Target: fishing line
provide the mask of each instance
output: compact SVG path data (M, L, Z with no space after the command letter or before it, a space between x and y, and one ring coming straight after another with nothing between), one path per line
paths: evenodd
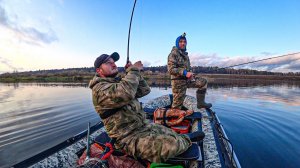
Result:
M132 10L130 21L129 29L128 36L127 52L127 62L126 63L130 62L129 61L129 52L130 38L131 28L132 20L133 16L136 3L137 0L135 0L134 3Z
M222 69L231 68L237 66L244 65L252 63L259 62L263 61L277 58L284 57L291 55L299 54L300 52L294 52L296 53L292 53L278 56L267 58L259 60L253 61L248 62L234 65L229 66L220 68L218 69Z

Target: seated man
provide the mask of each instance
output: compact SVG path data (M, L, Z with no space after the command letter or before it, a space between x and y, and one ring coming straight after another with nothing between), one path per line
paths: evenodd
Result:
M119 60L119 54L115 52L111 55L103 54L96 59L94 65L96 72L95 77L90 81L89 86L92 90L93 101L95 108L102 120L109 136L116 139L115 148L122 149L129 155L145 159L149 161L158 163L163 162L186 151L191 144L191 140L185 135L181 135L176 133L170 129L160 125L154 124L150 124L147 119L137 98L143 97L149 93L150 89L147 83L142 77L140 72L143 68L143 64L139 61L131 65L131 63L127 64L126 74L123 79L116 77L118 73L118 69L115 62Z

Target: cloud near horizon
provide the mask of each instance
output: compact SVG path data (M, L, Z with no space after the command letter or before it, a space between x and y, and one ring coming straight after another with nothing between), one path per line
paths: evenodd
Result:
M20 40L28 44L39 45L44 43L45 44L49 44L53 42L58 41L58 38L56 34L51 27L49 28L48 28L47 32L43 32L43 31L36 29L38 28L24 26L16 22L14 22L8 14L2 3L1 4L2 1L0 0L0 26L1 26L9 30L15 34Z
M262 59L264 59L276 56L274 53L269 53L265 52L261 54L264 56L254 57L255 56L250 56L226 57L221 57L216 54L200 54L198 53L189 55L192 66L209 66L226 67L239 64L245 63ZM285 57L282 57L255 63L233 67L240 69L245 68L252 69L269 71L278 72L299 72L300 70L300 53L296 53L298 54L289 55Z
M18 68L12 65L11 63L12 62L7 59L2 57L0 57L0 64L2 64L13 70L21 70L24 68ZM2 72L3 74L4 71L1 71L0 74Z
M143 61L143 66L145 67L149 67L151 64L151 62L147 61Z

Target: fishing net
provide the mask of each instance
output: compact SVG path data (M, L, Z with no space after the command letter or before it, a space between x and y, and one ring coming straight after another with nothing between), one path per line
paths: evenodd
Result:
M96 143L95 143L91 145L90 150L90 156L87 160L86 154L86 150L79 159L77 163L79 166L77 167L84 168L107 168L105 167L114 168L145 168L145 166L143 165L138 161L125 155L119 156L111 155L105 160L104 161L100 159L104 150L103 148Z
M97 158L88 158L90 159L86 159L84 163L76 167L79 168L108 168L107 163L106 163L103 161Z

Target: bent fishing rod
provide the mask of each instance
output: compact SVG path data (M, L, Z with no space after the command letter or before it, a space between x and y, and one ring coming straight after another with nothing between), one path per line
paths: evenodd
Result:
M136 3L137 0L135 0L134 3L132 10L130 21L129 28L128 37L127 52L127 59L126 64L130 63L129 62L129 52L130 38L131 28L132 20L133 16Z
M230 68L242 65L251 64L252 63L259 62L263 61L277 58L284 57L291 55L293 55L300 54L300 52L296 52L294 53L286 54L278 56L267 58L259 60L247 62L245 63L238 64L225 67L219 68L217 69L223 69Z

